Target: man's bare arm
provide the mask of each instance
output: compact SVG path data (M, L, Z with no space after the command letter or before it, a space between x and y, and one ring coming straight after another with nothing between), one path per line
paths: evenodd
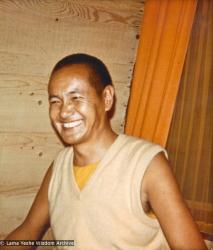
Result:
M26 218L22 224L9 234L6 238L6 240L37 240L41 239L46 231L49 227L49 223L48 202L48 188L51 176L52 170L52 164L48 169L40 188L37 194L29 212ZM7 246L2 246L4 247L0 247L0 250L13 250L17 249L22 250L32 249L34 247L26 246L20 246L16 247L12 246L11 247Z
M141 201L144 196L147 197L147 201L157 217L160 223L162 229L172 250L207 250L204 242L199 232L198 228L191 215L186 205L178 186L169 164L163 153L156 156L151 162L144 176L141 188Z

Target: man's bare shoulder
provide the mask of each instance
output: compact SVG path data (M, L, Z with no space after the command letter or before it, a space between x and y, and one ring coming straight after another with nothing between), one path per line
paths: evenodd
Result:
M141 201L145 195L146 201L149 206L154 212L158 220L170 246L173 249L192 249L196 250L207 249L205 246L200 234L197 226L192 217L181 193L175 177L169 162L163 153L159 153L153 158L148 167L143 179L141 187Z

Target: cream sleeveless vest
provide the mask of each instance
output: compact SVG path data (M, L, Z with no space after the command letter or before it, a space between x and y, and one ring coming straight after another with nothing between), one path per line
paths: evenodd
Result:
M145 171L150 162L157 153L166 151L160 146L143 140L121 134L116 139L98 165L95 171L81 191L79 189L74 178L73 167L73 152L71 147L67 147L60 152L54 163L52 176L49 187L48 195L51 226L55 239L60 240L74 240L74 246L59 248L63 249L96 250L163 250L168 249L168 247L158 222L156 219L152 219L145 214L141 205L140 192L141 182Z

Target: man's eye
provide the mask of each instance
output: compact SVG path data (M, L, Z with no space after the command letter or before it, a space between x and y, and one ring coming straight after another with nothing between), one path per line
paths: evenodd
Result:
M73 95L72 100L80 100L81 98L81 96L74 96Z
M58 100L50 100L50 104L57 104L61 102Z

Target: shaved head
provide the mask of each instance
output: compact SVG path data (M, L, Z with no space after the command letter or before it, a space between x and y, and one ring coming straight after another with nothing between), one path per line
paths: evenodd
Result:
M111 77L109 72L105 64L99 59L93 56L85 54L79 54L73 54L65 57L60 60L54 67L52 71L51 76L57 71L63 68L68 66L80 64L81 65L85 65L88 69L89 75L89 79L91 86L95 88L98 94L101 94L104 89L107 85L113 85Z

